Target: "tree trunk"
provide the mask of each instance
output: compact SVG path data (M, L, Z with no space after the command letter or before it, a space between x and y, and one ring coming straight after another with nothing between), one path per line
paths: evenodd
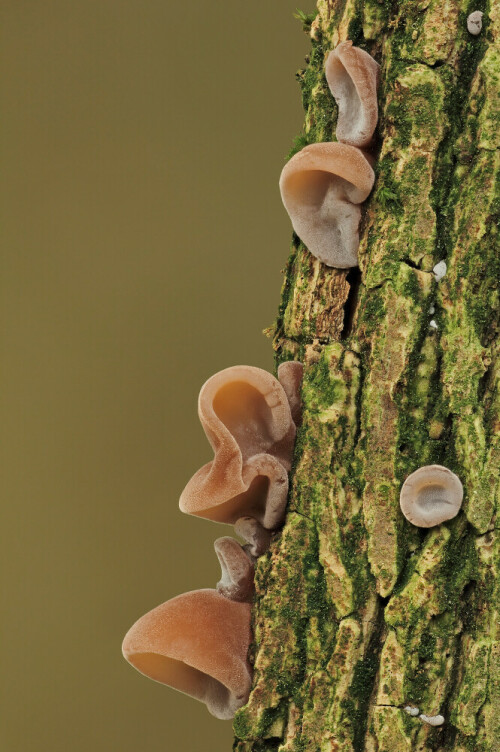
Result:
M304 420L298 435L286 525L256 569L257 595L253 613L255 676L249 703L235 716L235 751L402 752L420 750L493 752L500 749L500 560L497 519L499 446L498 265L500 24L500 0L470 4L456 0L319 0L316 18L302 18L313 44L307 68L299 74L306 114L304 135L298 138L295 151L307 143L334 140L336 107L325 82L323 67L326 53L346 38L369 52L381 63L379 134L375 187L365 207L360 247L360 270L331 270L313 258L295 238L286 273L279 316L273 331L277 362L292 358L305 362L303 390ZM403 480L420 465L443 464L459 475L465 490L463 509L452 521L427 530L410 525L399 510L399 493ZM403 711L406 706L418 707L423 714L445 716L444 725L435 728ZM466 18L474 10L485 11L480 36L468 34ZM431 269L445 258L447 274L438 284Z

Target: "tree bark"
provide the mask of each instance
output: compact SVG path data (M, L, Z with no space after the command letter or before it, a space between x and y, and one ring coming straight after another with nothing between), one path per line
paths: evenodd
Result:
M326 84L322 67L328 51L347 38L381 62L379 133L375 187L365 207L360 246L360 270L331 270L313 258L295 237L286 272L279 315L273 331L277 363L292 358L305 362L303 390L304 422L298 434L286 524L256 568L257 594L253 612L255 677L249 704L239 711L234 722L236 752L401 752L421 750L493 752L500 749L500 599L498 521L499 472L498 244L499 188L500 4L454 0L319 0L317 16L302 19L313 44L307 68L299 73L305 111L305 129L294 150L308 143L335 140L336 106ZM444 464L461 478L465 494L461 513L452 521L427 530L413 527L400 513L399 493L403 480L421 465ZM403 711L413 705L429 716L443 714L445 724L435 728ZM466 18L474 10L484 11L482 32L476 38L468 33ZM441 282L434 281L433 265L445 258L448 272Z

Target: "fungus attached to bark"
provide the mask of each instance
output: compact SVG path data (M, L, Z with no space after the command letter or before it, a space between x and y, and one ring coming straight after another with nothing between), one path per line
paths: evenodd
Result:
M256 519L249 517L244 517L237 520L234 526L235 533L247 542L244 548L253 558L257 558L264 554L269 548L271 541L271 535L270 531L265 529Z
M287 361L280 364L277 371L278 379L284 390L289 403L293 420L296 426L301 425L302 415L301 384L302 383L304 367L302 363L298 361Z
M467 17L467 28L470 34L475 35L475 36L479 35L482 29L482 23L483 11L474 11Z
M433 268L433 272L436 282L440 282L446 274L447 270L447 266L446 261L442 260L436 264Z
M212 714L218 718L229 719L233 717L236 710L247 702L251 683L251 670L247 657L250 640L250 605L229 600L215 590L204 589L185 593L166 602L144 615L133 625L124 638L122 649L124 657L140 672L156 681L166 684L205 703Z
M407 714L413 717L419 716L420 712L420 711L418 707L410 706L406 706L404 709Z
M199 398L199 417L205 432L214 450L214 459L199 470L189 481L180 498L180 509L187 513L231 524L244 515L254 517L266 528L273 529L283 523L288 489L288 472L290 468L296 431L286 393L277 379L265 370L248 366L235 366L215 374L202 387Z
M427 528L437 525L456 516L460 509L463 497L463 488L460 479L451 471L445 467L438 465L429 465L420 468L407 477L402 487L400 497L400 506L405 517L416 526Z
M222 537L215 541L214 548L220 563L222 574L221 579L217 584L217 591L227 598L237 601L246 602L251 602L254 591L254 566L250 556L236 540L230 537Z
M443 716L441 715L432 716L428 716L424 714L420 714L419 719L428 724L435 727L443 724L445 720Z
M375 175L369 162L359 148L341 143L316 143L305 147L291 158L283 169L280 179L280 189L283 202L292 222L293 229L311 253L328 266L339 268L348 268L358 265L359 226L361 211L359 204L366 200L373 186Z
M336 129L337 140L357 147L366 147L371 143L378 119L377 86L380 66L366 51L352 45L352 41L344 41L329 53L325 63L325 74L330 90L338 105L338 119Z

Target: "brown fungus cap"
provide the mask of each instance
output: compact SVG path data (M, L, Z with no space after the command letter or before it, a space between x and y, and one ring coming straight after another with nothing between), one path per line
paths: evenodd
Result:
M283 522L288 488L288 473L291 463L296 431L285 391L276 378L264 370L249 366L235 366L217 373L206 382L199 393L199 418L214 451L214 459L195 473L181 494L179 505L183 512L225 523L233 524L238 518L248 515L259 520L265 528L274 529Z
M353 46L351 41L346 41L339 44L328 56L325 63L325 74L330 90L338 105L338 116L336 135L338 141L358 147L367 147L371 143L378 119L377 86L380 66L368 53L361 49Z
M238 708L247 702L251 684L251 670L247 657L250 640L250 605L229 600L215 590L204 589L190 592L177 596L142 616L132 627L125 636L122 647L123 654L127 661L146 676L187 694L205 703L212 714L221 719L231 719Z
M359 204L366 200L373 186L375 177L372 167L362 151L353 146L329 142L309 145L293 156L283 169L280 178L280 188L282 199L296 233L311 253L328 266L338 268L348 268L358 265L359 227L361 212Z
M251 602L254 594L254 565L250 556L236 540L230 537L221 537L214 542L214 548L221 566L221 578L217 585L217 591L225 597L236 601Z
M463 488L460 479L451 471L445 467L438 465L430 465L421 467L407 477L402 487L400 495L400 504L403 514L413 525L426 528L435 526L456 516L461 508L463 496Z

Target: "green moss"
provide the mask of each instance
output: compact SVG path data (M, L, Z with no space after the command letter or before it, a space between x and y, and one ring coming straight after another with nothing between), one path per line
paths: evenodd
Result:
M341 702L346 715L350 722L352 731L352 747L355 752L363 752L367 726L368 710L369 703L379 663L379 634L376 634L372 641L366 657L355 664L348 697Z
M350 19L348 27L347 36L353 43L353 45L363 47L364 45L363 20L363 3L361 0L357 0L353 15Z
M318 363L312 368L310 373L304 386L304 391L307 392L307 397L308 408L313 411L318 411L332 405L341 400L345 391L345 387L343 381L339 378L334 378L330 372L328 353L328 348L325 348L322 356Z
M429 632L424 632L421 637L420 643L418 649L418 657L420 661L427 661L433 659L435 654L436 644L436 636Z
M370 570L366 554L364 550L366 543L366 535L362 511L352 517L344 529L342 539L342 561L349 576L352 581L356 611L362 609L373 592L375 582Z
M235 736L239 739L243 740L247 739L250 733L251 727L248 717L248 712L245 707L237 711L233 721L233 729Z
M376 163L375 168L377 179L375 190L374 201L379 202L384 209L390 209L394 214L396 219L401 218L403 214L403 202L400 190L400 183L395 178L393 173L394 167L394 160L392 154L387 154Z
M303 148L311 143L309 136L303 133L296 137L295 137L291 148L286 157L286 161L290 160L294 155L303 149Z
M466 119L465 110L468 103L471 83L477 67L487 48L485 38L481 35L475 40L468 39L463 45L457 68L460 74L456 78L446 65L439 73L448 92L444 103L444 108L450 127L445 137L439 146L436 155L436 164L431 195L431 201L436 212L437 230L437 246L439 258L446 258L452 249L453 219L453 208L457 198L456 192L453 188L454 174L453 168L456 162L456 145L459 140ZM472 135L478 131L473 118L468 120ZM467 14L460 13L460 24L465 30ZM479 2L474 4L473 10L484 10L484 3ZM469 153L472 157L474 147L469 147Z
M311 24L315 19L317 15L317 10L308 13L297 8L295 12L293 13L293 17L301 22L303 31L307 33L310 31Z
M478 565L477 553L475 547L474 536L470 530L462 531L462 525L459 520L456 520L453 527L453 534L445 550L442 563L441 573L446 607L450 609L458 606L460 598L466 585L477 575Z
M271 728L275 722L284 719L285 715L281 702L277 708L265 708L262 713L257 731L257 735L261 737L265 736Z

